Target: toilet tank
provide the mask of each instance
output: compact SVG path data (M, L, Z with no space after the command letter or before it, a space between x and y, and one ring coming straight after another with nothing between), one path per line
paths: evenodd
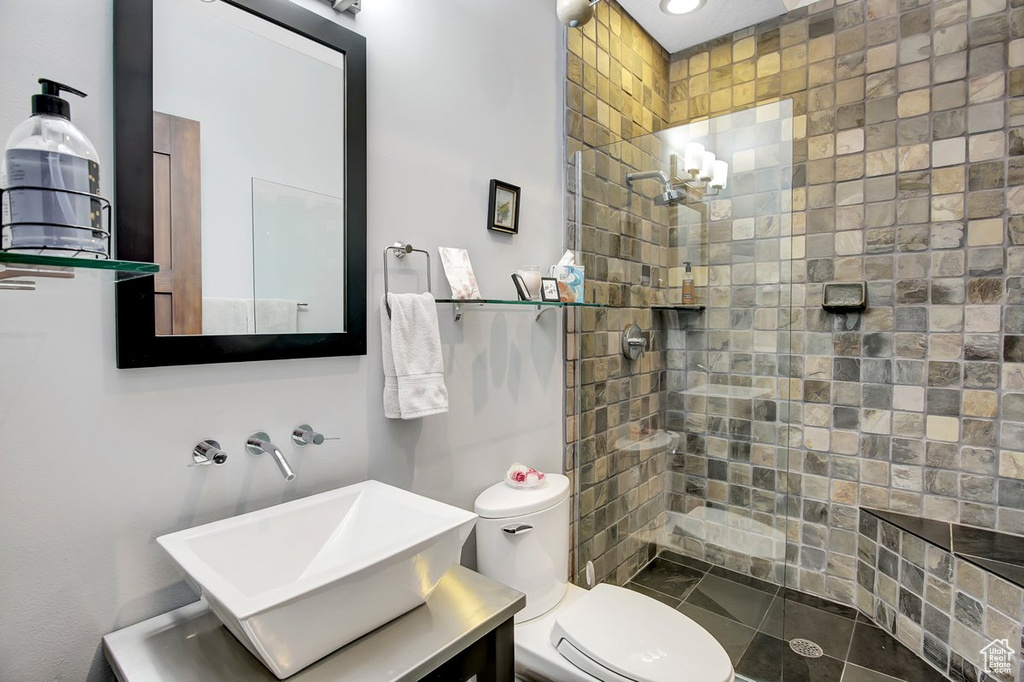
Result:
M564 475L548 474L541 486L531 489L515 489L502 482L491 486L478 496L474 509L479 517L476 527L477 545L477 571L484 575L524 593L527 606L514 617L516 622L528 620L544 613L556 605L564 595L568 584L569 518L569 479Z

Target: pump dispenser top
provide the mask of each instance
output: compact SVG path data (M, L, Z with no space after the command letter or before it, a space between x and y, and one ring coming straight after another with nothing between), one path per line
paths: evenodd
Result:
M108 234L103 228L102 202L99 197L100 165L94 145L71 121L71 105L61 95L66 92L85 98L85 92L50 79L40 78L41 92L31 97L32 115L18 126L8 138L0 168L0 187L4 188L0 237L0 249L35 254L107 259L109 246Z
M38 81L42 86L42 93L32 96L32 115L42 114L56 116L70 121L71 117L70 103L59 96L61 92L67 92L83 98L87 97L86 93L64 84L41 77Z

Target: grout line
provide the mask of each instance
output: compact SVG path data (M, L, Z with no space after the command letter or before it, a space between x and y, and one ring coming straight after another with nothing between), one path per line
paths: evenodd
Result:
M849 657L852 650L852 643L856 633L856 629L859 621L855 620L851 632L850 637L843 660L844 665L849 663Z
M771 633L765 631L761 629L765 622L774 604L774 601L777 597L773 599L773 603L769 605L768 609L765 612L755 629L757 632L767 634L772 637ZM785 606L783 603L783 615L782 638L785 638Z
M853 667L868 671L887 680L892 680L895 682L904 682L899 678L893 677L879 671L848 662L844 663L843 679L845 679L845 674L847 667Z
M634 581L630 580L631 581L627 581L626 585L633 584L643 588L650 591L669 598L678 600L682 602L681 598L675 595L669 594Z

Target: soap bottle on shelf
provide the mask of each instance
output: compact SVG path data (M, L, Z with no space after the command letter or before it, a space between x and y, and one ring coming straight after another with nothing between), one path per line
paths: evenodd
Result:
M59 95L66 92L85 97L85 93L57 82L41 78L42 92L32 97L32 116L16 127L8 139L0 169L0 185L5 191L2 212L3 229L0 238L0 250L49 255L108 258L108 242L104 232L101 204L99 200L99 160L94 145L70 120L70 104Z
M682 295L681 302L684 305L691 305L695 304L694 285L694 281L691 266L691 262L683 262L685 268L681 288Z

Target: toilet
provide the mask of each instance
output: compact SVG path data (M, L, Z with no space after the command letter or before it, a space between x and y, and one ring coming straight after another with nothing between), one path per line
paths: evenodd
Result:
M517 679L526 682L732 682L735 678L728 654L711 634L685 615L656 600L623 587L600 583L589 591L568 583L569 519L569 480L565 476L548 474L541 486L531 489L515 489L501 482L482 492L475 502L478 572L526 594L526 607L515 616L515 654Z

